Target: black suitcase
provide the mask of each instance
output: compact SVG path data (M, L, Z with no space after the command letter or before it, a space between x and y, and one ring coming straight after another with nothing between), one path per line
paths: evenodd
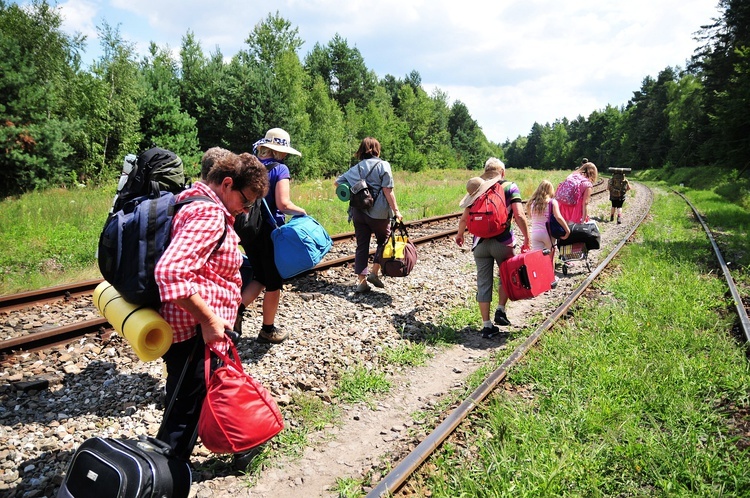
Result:
M152 437L142 436L138 439L90 438L82 443L74 455L57 496L59 498L188 498L192 478L189 463L174 458L171 446Z
M558 240L558 246L565 246L577 243L585 243L587 250L595 250L600 249L601 236L597 224L594 222L588 222L584 223L570 223L569 225L571 234L567 238Z
M75 452L56 498L187 498L191 487L192 477L189 463L174 456L173 449L166 443L156 438L140 435L138 439L122 439L95 437L85 440ZM175 396L179 391L191 360L189 358L183 369L175 391ZM165 411L165 415L171 412L175 399L171 399ZM191 359L198 348L199 340L190 355ZM192 438L197 438L197 426ZM159 430L160 435L163 428L163 423Z

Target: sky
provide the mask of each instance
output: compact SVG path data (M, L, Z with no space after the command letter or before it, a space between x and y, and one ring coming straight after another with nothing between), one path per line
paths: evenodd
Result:
M317 42L324 46L337 34L360 51L366 65L381 78L388 74L404 79L413 69L420 74L423 88L431 94L436 88L448 95L449 102L462 101L490 141L499 142L527 135L535 122L542 124L589 115L608 106L624 106L648 75L655 78L667 66L683 68L699 44L695 33L720 15L718 0L488 0L464 4L459 0L280 0L269 2L250 0L58 0L64 31L87 35L87 50L82 60L88 65L101 55L96 29L104 22L119 29L123 39L134 44L139 54L145 54L150 41L178 52L184 35L191 30L207 56L218 48L227 58L246 48L245 41L255 25L275 12L292 23L304 43L299 52L302 62Z

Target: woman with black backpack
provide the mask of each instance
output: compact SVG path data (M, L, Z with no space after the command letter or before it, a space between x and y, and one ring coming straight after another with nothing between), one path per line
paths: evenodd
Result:
M349 208L349 220L353 222L357 246L356 245L354 270L357 277L357 285L354 292L361 293L370 292L370 284L382 289L384 285L378 276L380 270L379 257L390 234L390 220L394 217L401 222L402 216L398 208L394 190L394 182L390 164L380 158L381 146L378 140L372 137L364 137L355 155L359 162L337 178L334 187L344 184L349 185L352 193ZM369 270L367 266L369 254L370 239L374 233L377 245L375 261ZM357 195L361 190L363 195Z

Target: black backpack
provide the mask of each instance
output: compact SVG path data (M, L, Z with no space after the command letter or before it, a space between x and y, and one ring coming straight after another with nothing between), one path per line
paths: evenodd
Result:
M243 213L235 217L234 229L240 239L240 243L246 252L257 237L260 232L265 221L264 210L262 204L263 198L259 196L250 208L247 214Z
M160 196L156 198L145 196L130 200L119 210L109 216L99 237L97 260L102 275L120 294L125 300L133 304L157 307L161 301L154 275L155 266L171 240L171 224L174 215L181 206L195 201L214 202L211 198L204 196L194 196L175 203L175 195L170 192L161 192ZM226 238L226 226L223 234L218 240L214 250L218 249Z
M350 187L351 196L350 197L350 206L362 210L369 210L373 205L378 194L373 195L373 188L367 181L367 179L379 163L377 163L368 171L364 178L362 178L362 170L360 166L358 168L360 180Z
M130 154L126 156L123 165L123 172L111 212L121 210L125 204L133 199L144 196L151 198L158 198L161 192L178 193L185 189L186 183L182 159L174 152L161 148L153 147L136 156Z
M182 160L174 153L165 149L154 147L143 152L137 157L131 154L126 156L123 165L123 171L115 198L99 239L97 254L98 265L103 277L120 293L125 300L134 304L157 307L161 301L154 277L155 266L170 241L172 217L182 205L195 201L214 202L210 198L196 195L175 204L175 194L185 190L185 179ZM216 244L217 250L226 236L226 229Z

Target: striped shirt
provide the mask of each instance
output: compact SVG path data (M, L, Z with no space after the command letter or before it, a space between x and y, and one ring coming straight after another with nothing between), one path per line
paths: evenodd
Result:
M233 228L234 218L213 191L205 183L197 182L193 187L177 195L177 201L196 195L209 196L215 203L197 201L181 207L172 220L172 237L170 243L155 267L155 276L162 302L160 313L173 328L174 335L173 342L183 342L195 335L195 328L198 322L192 315L172 302L198 293L215 314L231 323L235 320L241 297L241 279L239 271L242 259L238 246L239 238ZM226 236L220 247L215 247L226 229Z

